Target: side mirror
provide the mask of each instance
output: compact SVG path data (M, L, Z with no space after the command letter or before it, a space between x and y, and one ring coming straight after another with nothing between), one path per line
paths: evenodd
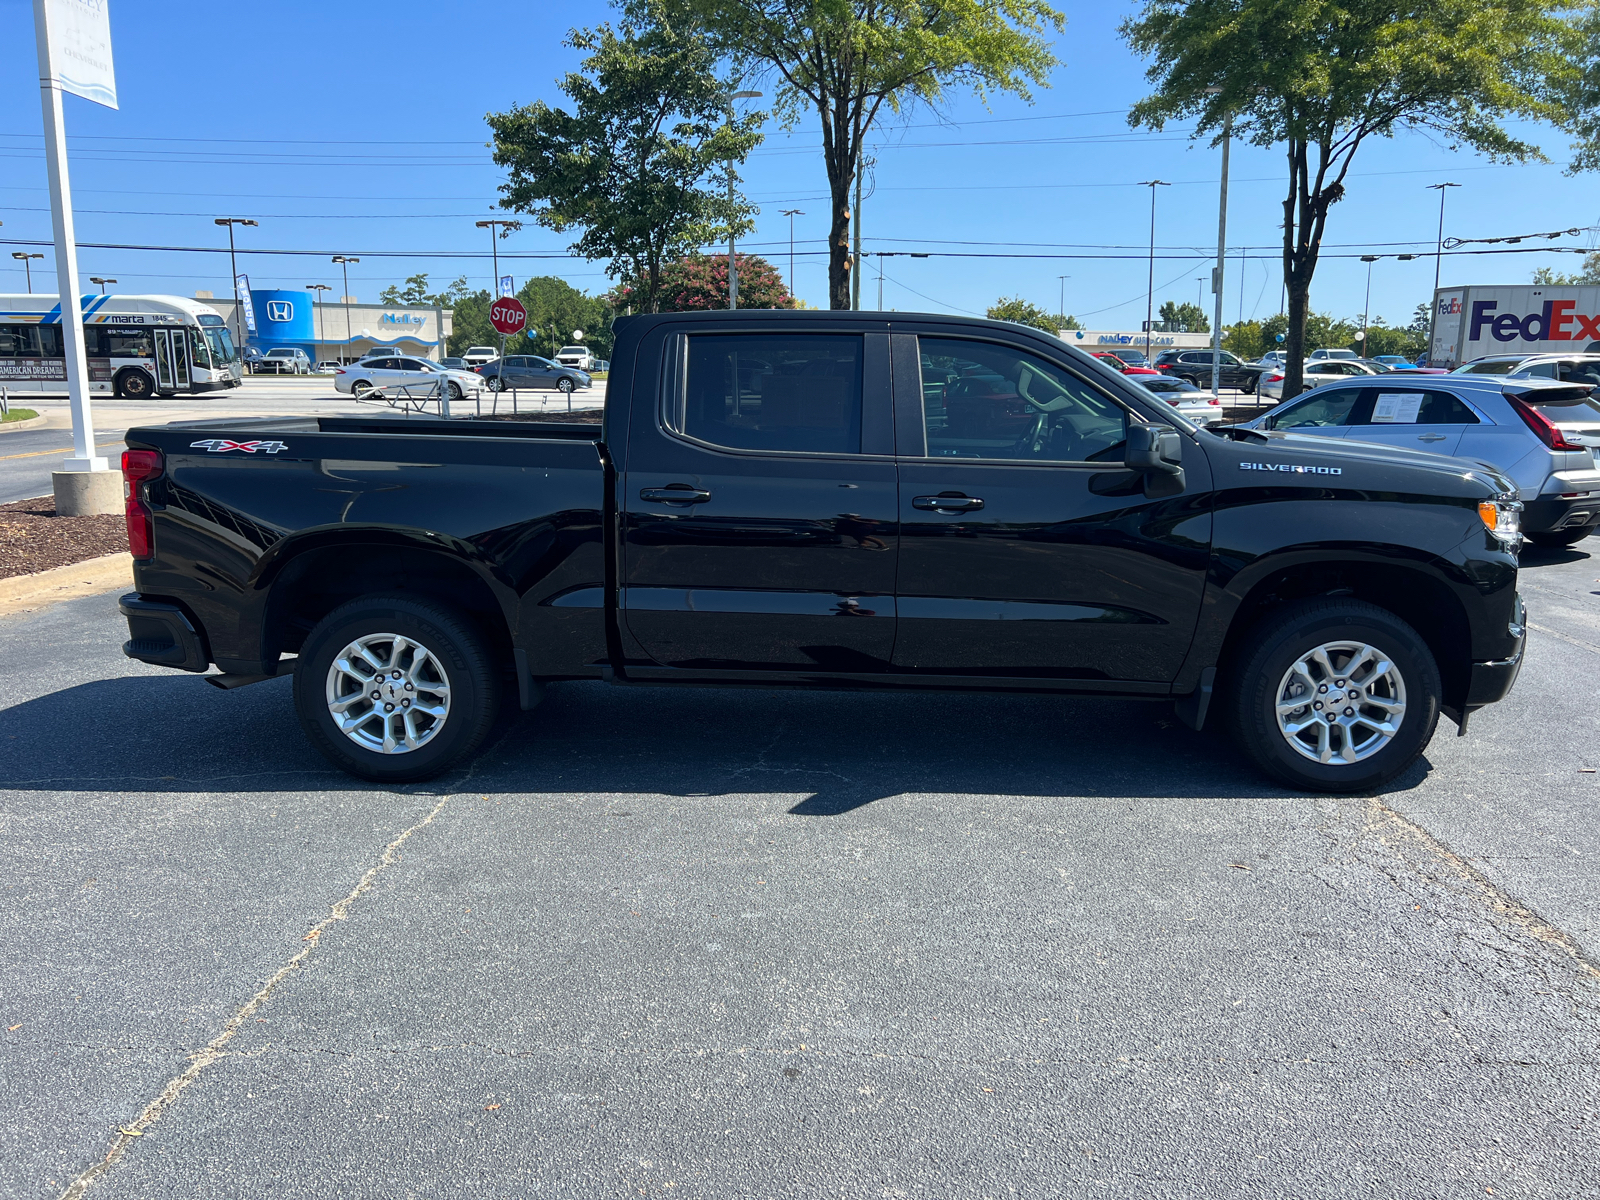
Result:
M1126 440L1125 463L1130 469L1166 474L1181 474L1181 438L1177 432L1165 426L1142 423L1129 423Z

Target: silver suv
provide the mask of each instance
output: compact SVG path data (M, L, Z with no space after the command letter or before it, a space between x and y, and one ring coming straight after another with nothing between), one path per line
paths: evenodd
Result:
M1471 361L1456 368L1451 374L1482 375L1497 375L1512 378L1545 378L1564 382L1600 385L1600 354L1579 353L1557 354L1515 354L1488 356Z
M1515 480L1523 506L1521 529L1535 545L1571 546L1600 526L1600 474L1594 451L1600 444L1600 402L1591 397L1591 385L1532 378L1508 379L1491 375L1453 374L1419 378L1393 375L1342 380L1320 386L1247 423L1253 427L1379 443L1486 462Z

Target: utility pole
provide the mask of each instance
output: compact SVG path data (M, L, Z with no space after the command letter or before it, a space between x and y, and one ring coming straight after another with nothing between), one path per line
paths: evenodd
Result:
M1146 342L1145 355L1147 362L1151 360L1153 317L1153 285L1154 261L1156 205L1156 189L1161 186L1171 186L1163 180L1156 179L1149 181L1141 181L1139 185L1151 187L1150 247L1149 254L1149 269L1147 291L1147 317L1145 323Z
M233 296L235 304L235 317L237 329L237 345L242 349L245 343L241 297L239 290L235 248L234 225L254 227L258 226L258 222L252 219L234 218L215 218L214 224L227 227L230 246L230 264L233 287Z
M491 291L492 301L498 299L501 285L498 269L497 238L521 227L521 221L502 219L477 220L476 227L489 229L491 236L491 245L494 281ZM505 345L506 335L502 333L499 336L499 357L503 360L505 356ZM497 235L496 226L504 228L504 232Z
M794 232L794 216L806 214L801 210L793 209L788 210L781 210L782 214L789 218L789 244L790 265L789 288L792 297L795 292Z
M1212 344L1213 363L1212 378L1212 394L1215 399L1220 393L1222 336L1229 170L1232 114L1230 110L1224 121L1221 155L1221 174L1217 252L1217 259L1212 282L1214 297L1214 310ZM1241 306L1243 294L1242 265L1240 282Z
M1437 317L1437 294L1440 284L1440 270L1442 263L1442 249L1445 203L1448 188L1463 186L1454 182L1443 182L1432 185L1427 185L1430 189L1439 191L1440 204L1435 263L1436 268L1433 294L1430 298L1430 316L1427 355L1429 365L1433 366L1433 346Z
M861 125L858 111L854 131L858 155L855 176L855 191L854 202L851 212L851 228L853 240L851 283L851 310L860 310L860 277L864 269L863 260L861 227L863 198L862 182L865 166L864 157L861 153Z
M346 317L347 335L345 346L347 352L349 348L353 339L350 318L350 296L348 284L348 264L361 262L360 258L341 255L335 255L330 259L334 263L342 266L344 289L342 301ZM345 355L343 351L340 356L341 363L345 361Z
M735 184L734 163L730 157L727 165L729 216L728 245L728 268L729 310L738 309L738 285L733 210L735 198ZM764 94L760 91L742 90L732 94L729 100L728 107L731 128L736 116L734 101L742 99L759 99Z
M14 259L22 261L25 267L28 294L32 295L31 280L31 260L38 259L42 260L45 256L41 253L31 253L15 251L11 253Z
M317 314L317 333L319 354L324 341L325 315L320 311L323 306L321 293L331 289L328 285L318 284L305 284L306 290L315 294L314 310Z

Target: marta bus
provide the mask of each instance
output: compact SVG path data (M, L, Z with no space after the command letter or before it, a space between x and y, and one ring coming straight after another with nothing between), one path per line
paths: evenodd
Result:
M181 296L87 295L80 297L90 391L137 399L238 387L242 379L240 355L220 314L205 304ZM55 295L0 295L0 384L11 396L66 392L67 379L60 303Z

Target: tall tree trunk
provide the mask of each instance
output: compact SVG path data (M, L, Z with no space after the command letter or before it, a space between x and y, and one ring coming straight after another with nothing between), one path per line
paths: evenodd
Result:
M1283 203L1283 277L1288 307L1284 349L1286 359L1281 399L1288 400L1299 394L1304 386L1305 332L1309 283L1299 270L1299 235L1302 227L1306 158L1306 145L1303 140L1290 138L1288 152L1290 181L1288 193Z
M839 180L830 179L831 217L829 239L829 307L834 310L851 309L851 273L853 264L850 253L849 238L852 213L849 204L849 189L851 181L848 176Z

